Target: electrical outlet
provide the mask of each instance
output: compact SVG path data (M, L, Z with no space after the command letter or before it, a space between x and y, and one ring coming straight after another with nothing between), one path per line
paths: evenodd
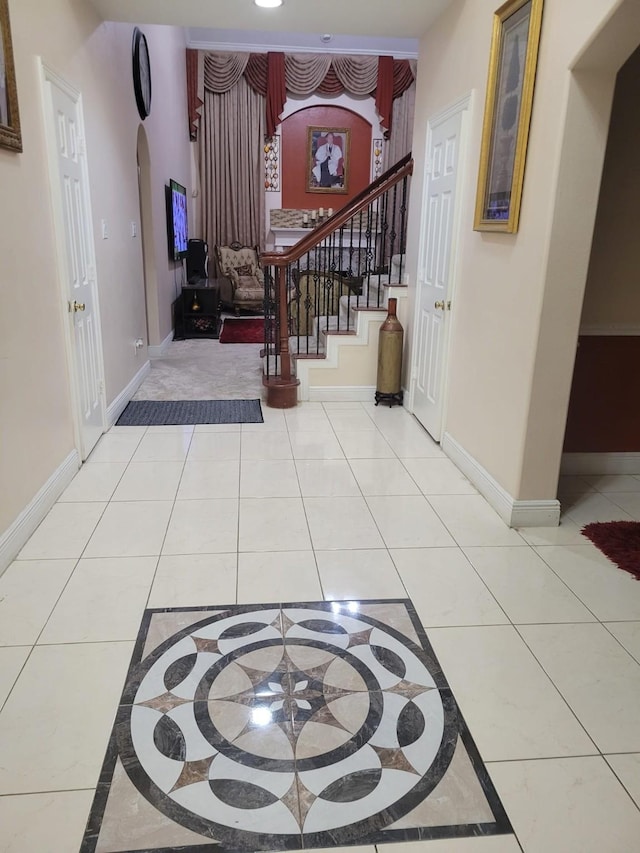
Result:
M137 225L136 221L131 221L130 225L131 227L131 237L134 238L137 236Z
M105 219L101 219L101 227L102 239L108 239L108 230L107 223Z

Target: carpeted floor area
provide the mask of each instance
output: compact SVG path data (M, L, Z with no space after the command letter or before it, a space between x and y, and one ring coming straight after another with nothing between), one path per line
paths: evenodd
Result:
M152 360L150 372L132 399L137 400L200 400L263 399L262 373L262 362L259 355L261 344L240 344L232 347L221 345L217 339L194 339L182 341L173 341L163 357Z

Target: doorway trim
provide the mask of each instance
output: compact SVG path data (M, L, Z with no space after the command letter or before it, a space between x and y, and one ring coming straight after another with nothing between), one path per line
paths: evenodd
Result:
M422 280L424 273L423 269L429 212L428 207L428 193L431 176L431 165L429 156L434 130L439 126L458 114L461 115L459 149L456 179L456 197L451 226L452 230L450 272L450 287L448 293L450 301L454 300L457 288L458 270L458 254L454 247L460 243L462 216L462 196L467 184L469 131L475 96L475 89L471 91L428 118L425 149L425 169L423 187L419 245L418 246L418 279ZM418 285L416 285L416 294L414 304L409 401L407 409L413 414L415 410L414 406L418 368L417 362L420 350L418 344L419 314L416 309L418 305ZM448 401L448 365L452 344L455 313L452 311L442 354L442 413L440 434L444 436Z
M75 353L67 309L68 295L66 287L66 233L62 208L62 197L58 179L57 145L52 122L52 107L47 88L48 84L55 86L72 100L76 106L79 128L79 138L83 154L81 161L85 214L88 220L88 232L91 236L87 246L90 255L89 262L94 272L90 285L95 305L98 369L100 389L99 399L102 430L106 431L106 411L105 378L102 333L98 293L91 202L89 194L89 178L86 155L86 138L82 94L38 56L39 73L41 88L41 103L47 154L48 176L56 255L56 275L60 299L60 307L64 337L74 439L74 444L80 460L82 460L83 445L81 437L81 411L77 380Z

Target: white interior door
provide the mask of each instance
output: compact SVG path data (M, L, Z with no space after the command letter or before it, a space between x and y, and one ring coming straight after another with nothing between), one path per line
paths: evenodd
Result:
M78 446L82 460L86 458L105 429L104 377L95 270L94 253L83 125L79 93L44 68L45 114L50 152L50 175L58 244L59 274L63 282L63 294L68 326L68 355Z
M459 181L460 154L464 113L470 107L468 98L429 122L427 141L427 170L422 217L422 234L419 257L417 286L412 408L415 415L436 441L440 439L442 429L448 336L450 323L454 236L457 225L456 208L456 192Z

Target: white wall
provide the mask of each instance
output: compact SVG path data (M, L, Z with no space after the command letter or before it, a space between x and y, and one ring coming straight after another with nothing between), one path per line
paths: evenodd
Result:
M82 93L85 119L105 363L107 404L123 390L146 360L144 352L136 357L133 344L136 337L146 338L141 238L131 238L131 220L140 223L135 145L140 121L136 109L131 76L132 25L102 23L89 5L72 0L15 0L10 9L24 151L20 155L0 148L0 184L3 192L0 255L3 259L0 274L0 533L5 532L74 448L63 329L68 319L56 276L55 247L49 186L38 57ZM190 185L188 134L183 94L185 70L182 30L145 26L151 54L154 93L151 117L146 123L153 171L155 229L164 235L164 181L173 176ZM173 280L164 237L158 239L159 336L168 334ZM106 220L110 239L101 240L101 219Z

